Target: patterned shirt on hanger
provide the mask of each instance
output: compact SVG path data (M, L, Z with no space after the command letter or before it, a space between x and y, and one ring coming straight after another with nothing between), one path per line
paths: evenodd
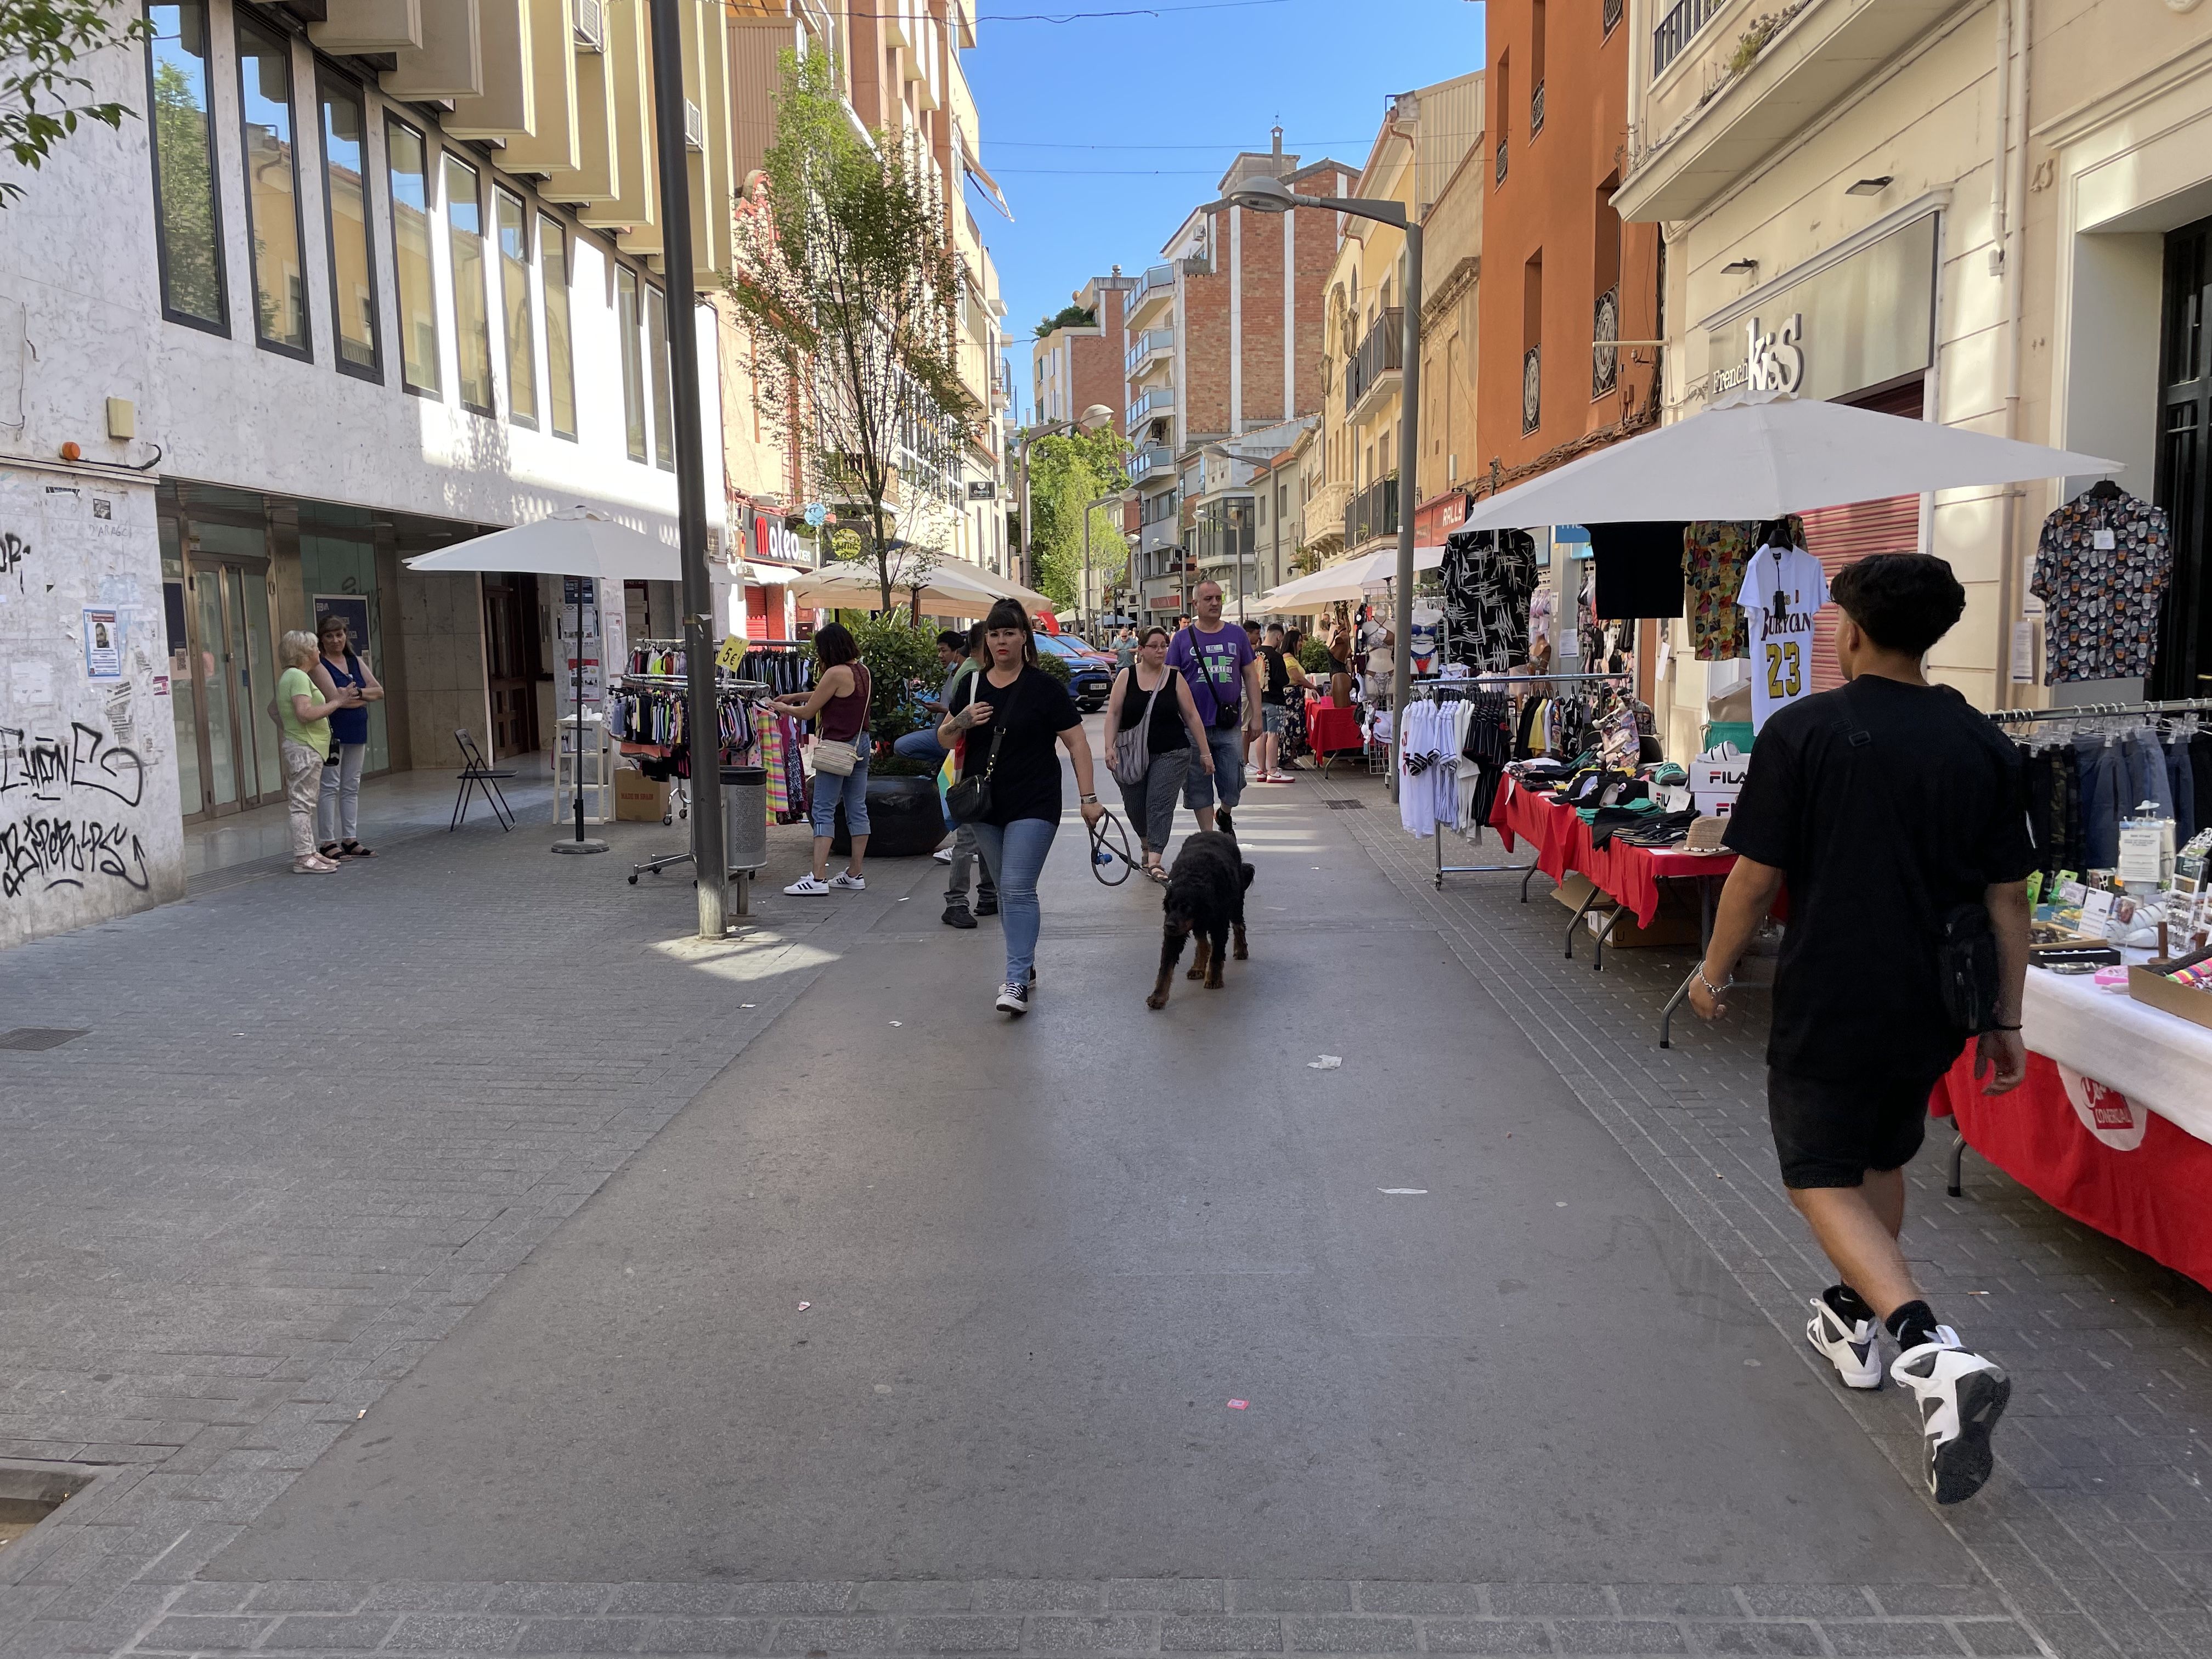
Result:
M1748 657L1751 641L1746 615L1737 605L1747 563L1759 544L1761 526L1755 521L1697 521L1686 526L1684 534L1685 616L1690 627L1692 657L1704 660L1723 660ZM1786 520L1793 545L1806 545L1802 520L1793 514Z
M2172 541L2166 514L2152 503L2121 492L2104 500L2089 491L2056 509L2044 522L2031 590L2047 605L2045 684L2148 676L2153 665L2160 603L2172 570Z

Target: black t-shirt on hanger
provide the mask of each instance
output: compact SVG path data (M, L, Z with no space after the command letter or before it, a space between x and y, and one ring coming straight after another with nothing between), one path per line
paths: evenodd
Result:
M977 699L992 706L993 718L967 732L961 776L981 776L989 762L994 735L1003 725L1005 734L992 776L993 808L982 820L1000 827L1022 818L1035 818L1056 823L1061 815L1060 767L1056 745L1058 733L1080 724L1080 716L1067 690L1039 667L1027 666L1009 687L988 684L988 672L966 676L954 690L950 712L957 714Z

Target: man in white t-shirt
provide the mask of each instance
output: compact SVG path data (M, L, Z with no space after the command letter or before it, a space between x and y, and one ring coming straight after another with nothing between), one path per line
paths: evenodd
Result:
M1814 616L1830 597L1821 562L1802 547L1770 545L1760 548L1747 562L1744 581L1736 602L1746 612L1750 641L1753 730L1761 729L1772 714L1810 692Z

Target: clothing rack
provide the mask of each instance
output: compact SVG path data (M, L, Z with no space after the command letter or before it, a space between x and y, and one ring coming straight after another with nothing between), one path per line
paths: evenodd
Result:
M1409 687L1409 697L1427 701L1442 701L1468 695L1499 691L1508 687L1632 681L1631 673L1577 672L1516 675L1487 673L1417 681ZM1436 843L1435 886L1441 891L1446 874L1506 872L1522 875L1522 901L1526 903L1528 878L1537 867L1534 859L1528 864L1449 866L1445 863L1441 830L1430 838ZM1484 827L1478 822L1474 827L1474 841L1480 845Z
M2011 709L1992 712L1987 718L2000 724L2037 723L2164 714L2212 713L2212 698L2186 698L2130 703L2099 703L2042 709Z

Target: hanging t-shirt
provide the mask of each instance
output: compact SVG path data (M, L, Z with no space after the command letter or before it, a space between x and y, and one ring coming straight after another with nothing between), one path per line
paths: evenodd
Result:
M1528 659L1532 600L1539 582L1533 538L1524 531L1455 531L1446 536L1441 568L1444 593L1443 609L1455 658L1479 671L1502 672Z
M2165 513L2156 506L2124 492L2104 499L2089 491L2053 511L2040 532L2031 591L2050 608L2046 629L2046 683L2148 676L2153 663L2161 602L2173 568L2172 540Z
M1829 599L1826 576L1820 561L1801 547L1781 550L1771 546L1759 549L1749 560L1737 601L1745 618L1752 660L1753 726L1757 732L1776 710L1798 700L1811 690L1814 616Z

